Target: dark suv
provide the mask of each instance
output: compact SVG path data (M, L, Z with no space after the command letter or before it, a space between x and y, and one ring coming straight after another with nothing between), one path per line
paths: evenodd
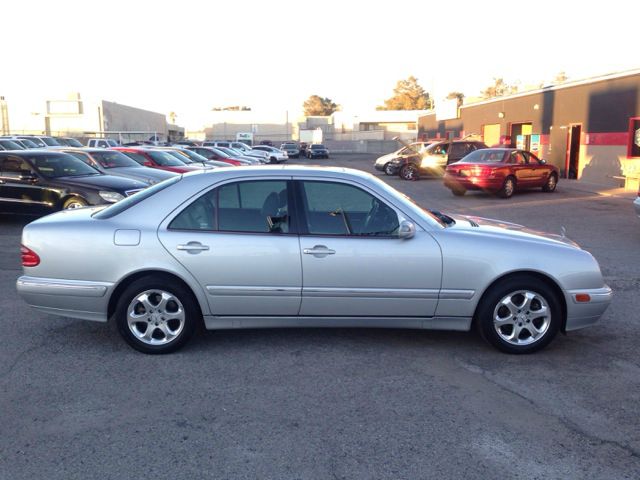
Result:
M445 166L460 160L470 153L479 149L488 148L483 142L472 140L458 140L456 141L444 141L435 143L426 148L421 154L398 158L390 162L394 169L403 180L417 180L421 174L440 176L444 175Z

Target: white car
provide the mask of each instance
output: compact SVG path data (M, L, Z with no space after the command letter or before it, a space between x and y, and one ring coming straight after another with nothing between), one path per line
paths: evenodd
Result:
M281 150L271 146L265 145L259 145L253 147L253 151L263 151L268 153L269 163L281 163L287 161L289 157L288 157L287 153Z

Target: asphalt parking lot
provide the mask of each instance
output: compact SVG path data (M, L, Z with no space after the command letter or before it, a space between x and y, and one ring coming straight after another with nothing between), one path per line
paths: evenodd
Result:
M0 479L101 479L142 478L173 479L277 479L568 478L637 479L640 475L640 295L640 220L634 214L631 196L599 192L573 181L560 181L556 193L524 192L506 200L476 192L455 198L437 178L408 182L375 173L426 207L501 219L556 233L565 227L568 236L595 255L616 296L598 326L558 337L546 350L526 357L501 354L470 333L352 329L260 330L206 332L175 355L147 356L128 348L113 326L49 316L30 310L15 293L15 281L21 273L19 250L20 231L30 218L0 215ZM339 155L328 160L298 160L302 163L349 166L373 172L374 155Z

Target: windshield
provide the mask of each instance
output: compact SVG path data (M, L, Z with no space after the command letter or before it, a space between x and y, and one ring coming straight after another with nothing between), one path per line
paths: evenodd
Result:
M0 145L6 149L9 150L20 150L24 149L24 148L15 142L10 140L8 140L0 139Z
M41 140L48 146L61 146L61 143L60 143L56 140L54 138L48 137L40 137Z
M139 167L138 163L129 157L118 151L104 150L106 151L94 152L89 153L102 167L106 169L120 167Z
M181 166L185 166L185 163L169 153L165 151L156 151L150 150L146 152L158 165L165 166L174 166L178 167Z
M23 137L17 137L22 140L28 141L34 144L35 147L44 147L48 146L40 139L35 137L27 137L29 138Z
M312 144L311 149L323 149L325 148L324 145L318 144L314 145L313 146Z
M20 142L28 148L39 148L37 144L34 142L28 139L20 139Z
M189 158L187 156L183 155L178 151L174 150L166 150L164 151L168 153L180 161L188 165L193 163L193 161Z
M225 152L219 148L216 148L210 147L219 157L226 158L230 158L230 155Z
M203 163L208 161L207 158L191 150L183 149L182 149L172 151L180 156L176 157L184 161Z
M216 148L231 156L236 156L241 155L243 154L239 152L230 148L224 147L218 147Z
M179 176L175 176L170 178L145 189L113 204L99 211L93 215L94 218L101 219L107 219L119 214L131 207L152 196L179 181L183 177Z
M79 148L84 146L77 140L73 138L65 138L64 140L68 146L77 147Z
M464 157L464 163L498 163L503 162L508 151L502 150L481 149L473 152Z
M93 175L100 175L100 172L82 161L68 154L53 154L49 155L41 155L30 157L29 159L39 173L46 178L71 177Z

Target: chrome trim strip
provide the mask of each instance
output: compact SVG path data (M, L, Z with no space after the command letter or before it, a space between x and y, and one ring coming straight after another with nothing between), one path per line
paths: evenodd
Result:
M304 287L302 290L302 297L348 297L393 298L438 299L438 289L398 289L376 288L346 288L324 287Z
M4 201L11 202L29 204L37 204L50 206L54 205L50 202L36 201L32 200L13 198L0 197L0 201Z
M21 276L17 281L16 286L19 293L30 294L55 295L64 295L84 297L103 297L109 287L113 285L112 283L59 279L55 279Z
M447 300L469 300L475 295L475 290L466 290L448 289L444 289L440 291L440 299Z
M301 292L301 287L292 287L276 286L272 287L266 286L223 286L207 285L206 288L207 292L211 295L220 296L300 296Z
M574 304L581 305L586 305L600 303L607 303L611 302L613 295L613 291L609 286L605 285L604 287L596 289L575 289L568 292L571 297ZM588 294L591 298L591 302L578 302L575 296L579 294Z

